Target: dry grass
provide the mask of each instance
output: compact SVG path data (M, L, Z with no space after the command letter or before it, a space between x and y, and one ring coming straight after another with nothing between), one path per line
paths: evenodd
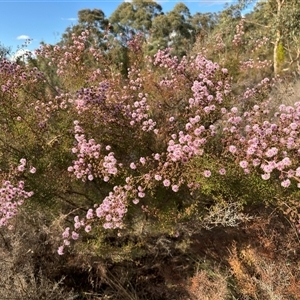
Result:
M238 251L235 245L234 245L228 261L231 267L232 273L242 294L252 297L254 299L266 299L270 300L299 299L300 291L300 280L284 262L276 262L257 253L257 250L250 247Z
M299 250L299 241L293 228L287 224L280 223L285 219L274 220L277 215L269 216L269 217L256 222L252 226L256 234L256 240L243 245L238 245L234 241L229 251L230 254L227 260L238 288L242 294L253 298L250 299L283 300L299 300L300 290L299 259L297 253Z
M53 246L50 241L50 237L46 226L42 224L43 219L41 215L36 214L34 219L23 214L15 219L10 230L4 227L0 228L0 299L18 299L39 300L43 299L52 300L66 300L77 299L77 295L70 289L66 289L63 285L65 277L60 275L58 280L54 279L59 271L58 266L58 261L53 254Z
M227 279L226 275L222 274L218 268L212 268L208 270L208 269L197 270L193 277L190 278L187 287L188 292L192 300L223 300L228 298L229 292L227 286Z

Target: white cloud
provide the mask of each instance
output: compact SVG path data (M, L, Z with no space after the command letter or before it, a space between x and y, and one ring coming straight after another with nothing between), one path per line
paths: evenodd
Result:
M209 3L213 4L224 3L230 3L235 1L233 0L200 0L200 3ZM189 2L195 2L193 1L186 1Z
M199 0L201 1L197 1L201 7L201 5L210 6L208 7L219 5L219 6L227 4L229 4L229 5L238 3L238 0ZM196 2L194 1L186 1L189 2Z
M33 54L33 52L29 50L21 49L18 50L8 58L12 61L16 61L18 58L22 58L20 59L26 61L26 59L27 55L25 54L29 53Z
M73 17L69 18L61 18L62 20L73 21L77 21L77 18L71 18Z
M17 40L26 40L31 38L27 35L21 35L17 37Z

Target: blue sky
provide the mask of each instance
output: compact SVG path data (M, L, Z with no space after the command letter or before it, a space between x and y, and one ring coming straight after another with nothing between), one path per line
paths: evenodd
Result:
M27 1L23 0L7 0L9 1L0 0L0 44L7 46L11 46L13 51L17 51L17 46L21 46L27 37L33 39L32 43L28 46L27 50L32 50L38 47L41 41L52 44L58 42L61 35L68 26L76 23L77 13L79 10L87 8L92 9L97 8L102 10L107 17L124 1L120 0L107 1L103 0L85 1L68 0L64 1L60 0L50 0L46 1L38 0ZM165 0L163 1L155 1L162 5L164 13L171 10L177 2L184 2L189 8L191 13L202 12L216 12L222 10L226 2L232 3L236 0L205 0L191 1L187 0L179 1Z

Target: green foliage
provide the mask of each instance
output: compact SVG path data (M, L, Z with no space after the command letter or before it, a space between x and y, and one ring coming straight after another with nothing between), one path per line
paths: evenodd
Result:
M279 196L280 187L276 187L275 185L271 185L266 181L261 180L260 174L255 172L245 175L244 171L232 161L224 159L220 162L217 157L205 155L192 161L189 170L189 175L195 183L195 190L193 193L196 197L197 201L203 209L204 207L208 208L219 202L225 202L229 203L239 201L237 202L244 206L255 205L259 203L272 203L278 197L286 197L285 193ZM211 171L211 176L207 177L207 178L197 172L200 167ZM226 175L222 175L218 172L226 165Z
M152 22L155 17L161 13L162 7L153 0L150 1L134 0L130 2L125 2L121 3L113 13L110 18L110 23L114 25L114 32L127 34L131 32L141 31L148 34L152 26Z

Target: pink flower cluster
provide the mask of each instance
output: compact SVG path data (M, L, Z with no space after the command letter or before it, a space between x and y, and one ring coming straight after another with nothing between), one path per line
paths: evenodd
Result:
M24 183L23 181L19 181L17 185L13 185L10 181L7 180L2 183L2 187L0 189L0 227L3 226L7 225L9 219L10 219L15 216L18 212L18 206L22 205L24 201L24 199L26 199L32 196L34 192L28 192L24 191Z
M269 80L271 79L268 78L263 78L256 86L252 88L247 88L240 98L240 100L246 103L245 99L246 100L248 100L254 97L258 97L263 98L267 95L270 90L271 87L275 85L276 79Z
M171 48L167 48L163 50L160 50L156 53L154 57L154 62L150 57L149 62L152 62L154 66L157 66L166 71L163 77L159 82L159 85L162 86L169 88L175 89L178 87L178 83L180 79L184 76L185 71L188 66L188 62L186 57L183 57L180 61L175 55L175 57L171 55Z
M206 134L206 130L203 125L195 126L195 127L189 122L187 128L191 130L191 134L184 134L181 130L178 135L178 140L177 135L172 137L176 139L172 139L168 142L167 153L167 158L174 162L181 161L186 162L196 155L203 155L203 148L207 141L204 133ZM203 133L203 137L199 136ZM174 141L177 140L177 142Z
M215 48L214 46L215 52L222 52L225 48L226 46L222 38L222 36L219 32L216 36L215 41Z
M8 221L18 213L18 207L22 205L25 199L29 198L33 195L32 191L28 192L23 189L25 185L24 181L20 180L14 183L10 180L3 180L0 189L0 227L8 224ZM26 159L22 158L20 161L20 165L13 171L20 176L25 170L26 166ZM33 174L37 171L35 168L31 166L29 172Z
M77 155L77 160L73 161L73 166L68 166L68 171L72 173L79 179L83 181L87 180L92 181L96 177L102 177L104 181L108 182L111 176L115 176L118 172L118 164L113 152L109 152L108 155L101 157L101 145L96 143L94 139L87 140L85 137L84 132L78 121L74 121L75 138L77 143L75 147L72 148L72 152ZM111 148L108 144L105 149L105 150L109 151Z
M241 70L252 69L263 69L272 65L272 61L270 60L266 60L262 61L258 59L254 60L255 59L249 59L249 60L242 62L241 60L240 64L240 68Z
M72 74L74 79L82 77L83 81L85 80L88 82L93 81L93 77L96 80L101 72L99 69L99 63L103 56L103 53L98 49L94 47L93 40L91 37L91 34L89 30L84 30L80 35L72 34L71 38L72 42L68 46L50 45L44 45L35 51L35 55L44 59L48 62L48 66L53 67L56 71L57 75L62 78L67 78L68 74ZM91 56L98 71L95 73L95 69L87 67L84 62L87 55Z
M81 220L80 221L79 216L74 216L74 229L71 234L68 226L62 234L63 241L63 245L60 246L57 251L59 255L63 255L65 247L70 245L70 240L78 240L79 236L79 231L83 226L86 233L90 232L92 228L91 224L93 219L97 217L103 221L103 228L108 229L123 228L123 219L127 211L128 192L124 188L119 186L115 186L112 192L110 192L108 196L104 198L103 202L99 206L95 204L94 209L89 209L86 214L86 218Z
M219 65L211 61L206 59L204 56L198 55L195 60L193 65L198 72L197 80L194 80L191 90L193 91L193 98L189 98L189 107L191 108L199 106L208 112L216 110L216 105L222 104L224 97L230 93L231 89L228 79L226 78L228 73L227 69L220 69Z
M291 185L293 178L296 182L299 189L300 187L300 169L299 165L300 151L300 133L299 129L300 115L300 101L293 106L280 105L279 110L274 116L272 122L269 121L269 110L263 108L257 105L254 105L252 112L245 112L242 120L247 124L243 126L235 126L239 124L232 124L232 119L239 119L237 110L235 111L236 117L231 111L228 115L227 124L231 126L224 127L224 133L229 133L231 142L228 146L228 151L236 157L239 161L240 166L244 169L245 173L249 173L251 168L260 168L262 172L261 176L263 180L267 180L271 178L272 173L277 174L282 186L287 187Z
M149 118L149 111L150 107L147 103L147 100L148 94L142 95L144 94L140 93L138 95L139 100L135 101L133 105L129 105L128 104L126 108L131 119L130 121L130 125L133 126L138 123L139 125L139 122L142 126L142 130L145 131L152 131L155 129L156 123L153 119Z
M235 33L234 38L232 42L236 47L240 46L242 43L242 37L244 34L244 30L243 32L245 19L243 18L242 18L239 23L240 24L236 25L236 35Z
M263 38L255 40L254 45L254 49L251 51L252 53L258 50L264 46L271 41L270 40L270 39L266 37L263 37Z

